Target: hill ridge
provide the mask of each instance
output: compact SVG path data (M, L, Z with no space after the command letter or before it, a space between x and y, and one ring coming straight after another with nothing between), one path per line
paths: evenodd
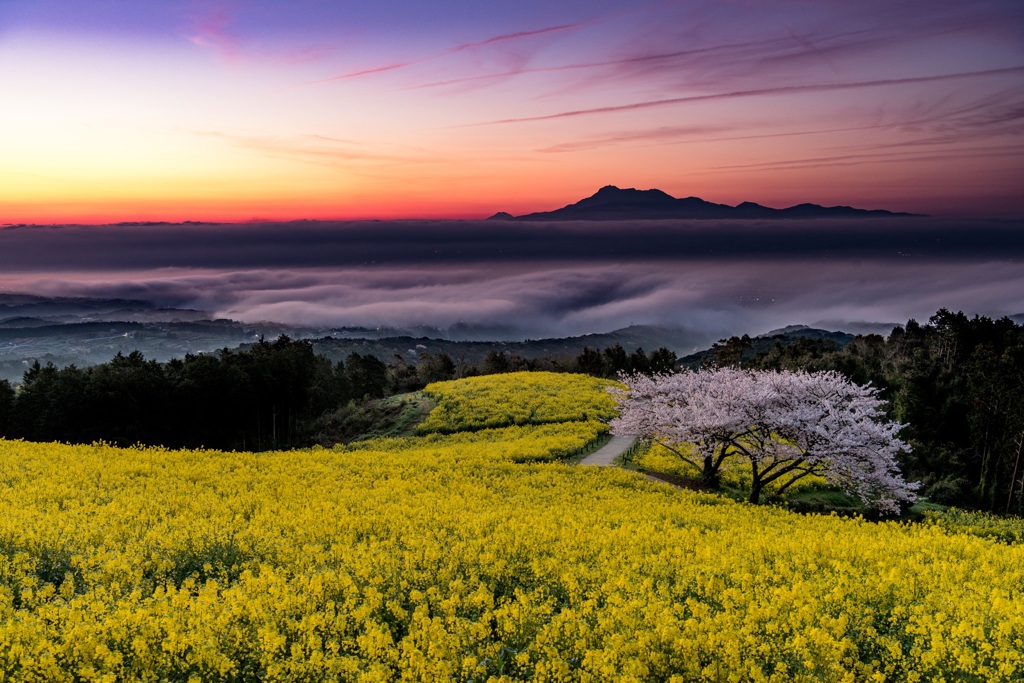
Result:
M735 206L710 202L695 196L676 198L659 189L643 190L606 185L590 196L558 209L515 216L503 211L493 215L487 220L522 221L559 220L674 219L713 219L730 218L753 219L790 218L859 218L900 216L905 217L922 215L877 209L862 209L844 205L826 206L806 202L782 209L771 208L754 202L745 201Z

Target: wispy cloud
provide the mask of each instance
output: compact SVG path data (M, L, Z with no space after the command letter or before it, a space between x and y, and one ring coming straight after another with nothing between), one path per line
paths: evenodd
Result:
M525 67L517 69L424 83L408 86L407 89L427 89L473 82L500 79L522 75L552 73L626 67L644 66L661 63L667 63L684 58L711 55L718 55L736 50L761 49L768 45L777 44L779 39L770 39L721 44L705 47L644 54L637 54L616 58L547 66Z
M813 67L824 66L837 77L851 70L850 63L863 58L878 59L886 50L905 49L908 44L954 34L967 34L996 29L1002 24L998 17L950 15L932 12L924 16L891 16L891 23L852 22L851 28L839 31L810 22L800 26L770 21L760 30L761 36L743 40L722 40L725 34L711 34L692 28L689 21L664 21L650 33L628 41L627 54L562 64L525 65L521 68L463 75L408 85L407 89L427 89L469 84L488 84L523 75L581 72L595 72L591 78L578 82L564 82L560 93L579 88L606 86L609 81L656 81L669 88L749 82L751 78L762 79L806 71L814 73ZM654 49L657 44L687 45L684 49ZM607 40L607 36L595 34L595 44ZM598 55L614 53L614 48L609 51L594 49Z
M237 5L233 4L217 5L212 7L195 5L196 9L191 16L190 28L188 39L195 45L214 50L224 58L230 61L239 61L243 58L240 39L233 29L237 16Z
M790 26L766 27L769 36L740 41L717 41L712 37L683 34L668 42L699 46L682 49L635 52L634 44L646 42L642 40L630 41L632 54L565 64L533 66L482 74L474 74L405 86L409 89L439 88L470 83L489 83L523 75L580 72L594 72L582 81L563 83L558 93L593 87L606 87L609 82L656 82L670 89L716 86L732 83L746 83L753 79L772 79L805 71L813 72L809 67L824 65L835 75L845 73L844 61L879 53L885 49L903 46L909 41L926 39L953 30L946 24L928 25L924 27L901 25L886 27L873 26L840 31L809 28L798 30ZM671 36L671 29L666 27L658 34L664 43Z
M1016 158L1024 154L1024 144L1012 146L972 147L967 149L951 150L938 150L930 152L870 152L820 157L790 159L759 163L715 166L709 170L724 172L740 170L790 170L854 165L887 163L944 162L969 159L1007 157Z
M566 24L542 28L499 35L478 41L466 43L450 48L440 53L443 56L477 48L520 39L553 33L568 31L577 29L585 25L585 22L577 22L579 23Z
M809 128L799 130L735 135L715 135L722 132L750 130L750 125L663 126L655 128L613 131L607 134L538 148L540 153L566 153L617 145L703 144L721 142L814 136L863 131L896 131L924 136L895 142L870 141L871 149L961 144L973 138L987 138L1001 133L1016 134L1024 132L1024 93L1018 88L1010 88L965 103L916 101L909 107L894 107L883 117L862 125Z
M411 149L394 145L372 147L356 141L315 134L282 136L236 133L212 130L192 130L188 133L201 137L219 140L231 145L276 158L284 158L319 164L334 165L358 163L375 164L394 164L425 163L436 160L436 156L422 150Z
M900 85L907 85L960 79L1024 73L1024 65L1003 68L902 78L869 80L843 83L828 83L789 85L654 100L567 111L544 115L502 119L469 125L495 125L533 122L623 112L693 103L755 97L837 91Z
M495 45L512 41L517 41L538 36L575 30L585 25L584 23L573 23L546 27L525 31L503 34L480 40L461 44L415 59L400 61L344 73L329 77L299 84L292 87L302 87L320 85L366 77L394 71L440 59L463 52Z
M628 143L635 143L657 145L687 143L701 143L801 136L846 131L871 129L876 126L863 126L751 135L717 136L713 134L740 129L734 126L730 127L709 125L705 126L660 127L651 129L615 132L609 135L544 147L536 151L544 153L557 153L570 152Z

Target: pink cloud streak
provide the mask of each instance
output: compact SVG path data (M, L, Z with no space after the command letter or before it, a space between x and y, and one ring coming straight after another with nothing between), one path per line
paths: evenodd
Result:
M533 122L645 109L698 102L715 101L752 97L847 90L886 86L918 84L966 78L1005 75L1024 72L1024 65L994 69L892 79L880 79L843 83L808 84L770 87L655 100L568 111L545 115L502 119L469 125L492 125Z
M417 59L393 63L381 66L345 73L330 77L299 84L293 87L304 87L354 79L393 71L428 62L465 51L511 41L542 35L578 29L583 26L585 22L552 26L543 28L500 35L478 41L461 44Z

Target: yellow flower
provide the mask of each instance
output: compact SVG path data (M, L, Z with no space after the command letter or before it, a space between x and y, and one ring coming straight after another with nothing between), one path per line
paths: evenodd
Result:
M991 528L970 517L912 526L791 513L672 488L620 469L573 467L556 461L594 441L605 426L573 400L599 387L595 380L533 374L434 386L431 390L473 406L495 403L480 416L521 415L525 405L539 422L492 427L450 411L439 424L471 424L473 430L372 441L338 449L254 454L0 442L0 681L155 680L538 681L1019 681L1024 667L1024 547L976 531Z

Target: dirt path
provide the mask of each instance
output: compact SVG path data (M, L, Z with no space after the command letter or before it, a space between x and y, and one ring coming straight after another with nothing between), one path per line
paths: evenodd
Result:
M587 456L580 461L580 465L607 466L612 465L615 459L627 451L636 441L637 437L633 436L613 436L611 440L605 445L593 453Z
M613 436L611 440L604 446L580 461L580 465L603 466L612 466L615 460L631 448L636 442L639 437L631 436ZM657 476L646 472L641 473L650 481L665 484L681 490L694 488L691 486L686 486L666 475Z

